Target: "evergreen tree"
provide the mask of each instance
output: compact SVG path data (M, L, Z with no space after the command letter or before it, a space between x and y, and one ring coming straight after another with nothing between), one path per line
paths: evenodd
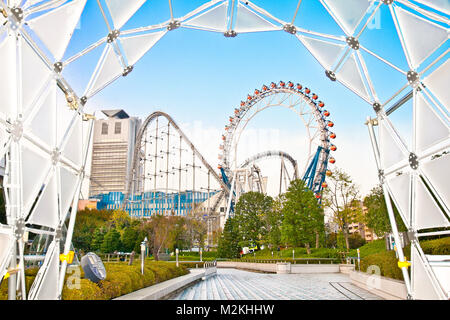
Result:
M384 236L384 234L392 231L391 226L386 205L384 194L381 186L377 186L371 190L370 194L364 198L364 206L368 208L364 218L366 225L374 231L377 236ZM393 208L396 221L399 231L406 231L406 227L403 222L394 204L392 203Z
M121 238L122 245L122 249L126 252L131 252L134 248L137 239L138 233L134 228L130 227L126 227L123 231Z
M121 249L121 245L120 234L117 230L113 229L112 229L106 233L103 240L101 247L101 251L105 253L111 253L115 251L120 251Z
M235 209L235 218L236 222L239 227L239 238L243 240L242 245L260 245L261 239L266 236L267 232L266 223L267 216L272 209L273 199L270 197L258 192L248 192L242 195L241 195Z
M92 241L90 247L91 250L97 252L101 250L102 242L103 244L104 237L106 233L103 228L96 228L94 232L92 237Z
M238 236L239 236L238 227L235 219L230 217L226 222L221 236L219 240L218 247L218 256L222 258L238 258L240 253L239 239Z
M291 183L285 195L285 199L283 203L283 220L281 228L281 233L282 241L287 244L293 246L300 246L305 245L309 254L311 243L318 242L318 236L324 232L324 219L323 210L319 205L312 191L308 189L302 180L294 180Z
M267 234L266 241L270 247L277 247L281 245L281 225L283 220L282 207L282 198L278 198L273 201L272 210L269 210L267 214L265 219L266 223Z

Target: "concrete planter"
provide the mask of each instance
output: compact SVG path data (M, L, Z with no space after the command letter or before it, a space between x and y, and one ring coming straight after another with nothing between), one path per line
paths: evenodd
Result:
M402 300L406 299L407 295L406 287L403 281L388 278L381 276L355 271L350 271L350 277L352 284L360 287L388 300Z
M276 273L279 274L290 274L291 272L291 263L277 263L276 266Z
M340 272L339 265L335 264L291 264L291 273L294 274L308 274L329 273L338 273Z
M340 264L339 267L340 272L345 274L349 274L353 271L355 270L355 265L353 264Z
M317 273L339 273L340 269L339 265L335 264L303 264L281 263L258 263L223 261L219 261L221 262L217 262L217 268L232 268L265 272L281 274L294 274Z

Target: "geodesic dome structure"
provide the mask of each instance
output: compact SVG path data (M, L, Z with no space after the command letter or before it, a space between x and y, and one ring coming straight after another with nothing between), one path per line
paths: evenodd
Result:
M197 8L180 16L174 16L173 9L177 1L168 0L170 18L157 24L124 30L124 24L148 2L144 0L96 0L108 30L99 40L70 56L64 55L88 0L1 0L0 5L0 60L2 64L2 76L0 80L0 156L6 156L6 173L3 181L8 223L0 226L0 276L10 276L22 289L22 298L41 299L55 299L60 297L69 254L79 188L84 175L90 132L89 125L91 117L82 110L92 97L115 80L132 72L139 59L167 34L185 28L216 32L232 38L244 33L273 31L290 33L293 39L306 47L324 69L324 76L345 86L361 98L377 115L367 122L386 199L393 199L412 237L412 269L410 281L402 249L398 247L399 258L410 298L447 299L450 289L448 256L426 256L421 249L418 238L431 235L448 234L450 199L448 184L450 165L449 111L450 99L448 88L450 70L448 36L450 5L448 0L297 0L289 20L280 18L264 9L262 1L219 0L205 1ZM51 241L44 255L43 263L29 295L25 295L24 260L24 232L48 235ZM100 46L104 51L83 92L76 91L67 69ZM321 22L308 20L309 13L316 11L336 25L331 34L323 31ZM395 124L396 114L406 109L411 117L406 137ZM400 242L391 206L387 200L396 242Z

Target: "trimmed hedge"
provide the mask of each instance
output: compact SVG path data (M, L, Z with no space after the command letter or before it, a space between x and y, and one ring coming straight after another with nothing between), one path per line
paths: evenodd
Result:
M433 240L424 241L420 243L423 250L425 254L438 255L450 255L450 237L444 237L446 238L442 238Z
M366 272L368 267L373 265L380 268L381 275L390 278L394 279L403 280L402 271L397 265L398 259L397 259L394 251L386 251L384 252L376 253L368 256L362 259L361 260L361 271Z
M335 264L340 263L340 259L338 258L330 258L334 260L320 260L323 258L307 257L309 258L304 258L294 259L290 258L274 259L260 259L256 258L256 259L251 258L233 259L229 261L233 261L238 262L261 263L267 263L288 262L294 264L319 264L319 260L321 265L322 264L331 264L331 263Z
M294 250L295 258L336 258L336 259L340 257L339 252L343 250L328 248L310 248L311 254L307 254L306 248L302 247L298 247L292 248L283 249L279 251L275 250L267 249L256 251L255 254L251 253L243 256L243 259L292 259L292 250ZM272 255L272 250L273 252L273 258Z
M116 262L104 263L107 274L107 278L96 284L87 279L84 279L84 274L80 266L81 275L80 284L80 289L69 289L67 285L63 288L62 297L63 300L109 300L155 284L164 281L187 274L187 267L182 265L176 267L175 263L146 260L144 270L144 275L141 274L140 265L140 261L135 261L132 266L122 262ZM26 271L27 291L28 291L37 273L37 269L30 269ZM0 300L7 300L7 281L3 281L0 287Z
M398 266L398 260L394 251L386 251L384 246L379 252L363 256L363 252L361 251L361 271L366 272L368 267L372 265L379 266L382 276L400 280L403 280L401 269ZM421 241L420 244L425 254L436 255L450 255L450 237L446 237L438 239ZM411 253L410 244L403 249L406 259L410 261ZM375 247L371 250L365 251L365 253L375 251Z

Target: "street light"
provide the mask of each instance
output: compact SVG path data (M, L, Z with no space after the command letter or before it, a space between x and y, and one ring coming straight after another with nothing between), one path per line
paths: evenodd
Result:
M143 276L144 272L144 265L146 249L148 241L147 237L145 237L145 238L141 243L141 273Z

